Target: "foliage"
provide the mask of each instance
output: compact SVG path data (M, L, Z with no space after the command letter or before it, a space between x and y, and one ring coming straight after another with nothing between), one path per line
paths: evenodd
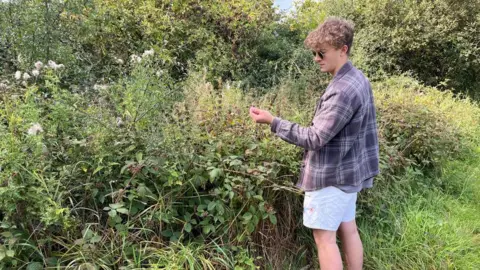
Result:
M303 37L327 16L339 16L353 20L356 29L352 55L353 62L365 72L372 79L409 72L416 78L426 84L444 89L453 89L456 94L462 93L478 100L480 86L477 79L480 73L479 50L479 35L475 34L474 29L478 29L480 22L480 1L399 1L381 0L341 1L307 1L297 9L293 16L287 21L291 27L300 31Z

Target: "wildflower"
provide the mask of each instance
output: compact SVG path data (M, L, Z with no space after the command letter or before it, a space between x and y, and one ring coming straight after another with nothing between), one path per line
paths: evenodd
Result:
M104 85L96 84L93 86L94 90L104 90L108 89L108 85Z
M156 76L160 77L164 72L162 71L164 70L159 70L156 72Z
M20 71L16 71L15 75L15 79L18 80L20 80L22 76L22 72Z
M118 58L115 57L115 62L118 64L123 65L124 63L124 61L122 59Z
M56 64L54 61L50 60L48 62L49 67L55 70L62 68L64 68L64 65L62 64Z
M31 78L29 74L25 72L23 75L23 79L26 80L30 79Z
M57 65L54 61L50 60L48 62L48 66L52 68L56 67Z
M142 57L145 57L150 56L154 54L154 50L152 49L148 50L147 50L143 53Z
M35 69L36 70L32 70L32 72L31 72L33 76L38 77L40 73L39 70Z
M23 63L25 60L21 54L20 53L17 57L17 61L20 63Z
M39 70L43 67L43 63L41 61L37 61L35 64L35 68L38 70Z
M30 135L37 135L37 133L42 132L43 132L43 130L42 126L38 123L34 123L28 130L27 133Z
M125 124L124 123L121 117L117 117L116 119L116 123L117 127L121 127Z
M132 63L140 63L142 60L142 58L134 54L135 55L131 55L130 60Z

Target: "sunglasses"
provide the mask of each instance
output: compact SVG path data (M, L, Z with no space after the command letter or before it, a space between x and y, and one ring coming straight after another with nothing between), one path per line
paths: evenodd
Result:
M324 53L320 52L312 51L314 57L319 56L321 60L322 59L324 58Z

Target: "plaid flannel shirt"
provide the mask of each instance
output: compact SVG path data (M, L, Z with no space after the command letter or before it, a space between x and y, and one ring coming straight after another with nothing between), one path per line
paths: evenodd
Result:
M348 61L336 74L319 100L315 109L314 118L310 127L302 127L295 123L275 117L271 125L271 130L282 139L290 143L305 148L299 180L297 186L305 191L314 191L328 186L347 185L357 186L379 173L379 150L377 133L376 116L372 89L370 83L366 77Z

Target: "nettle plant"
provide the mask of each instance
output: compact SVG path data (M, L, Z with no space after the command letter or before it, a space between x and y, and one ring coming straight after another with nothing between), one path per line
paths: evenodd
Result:
M16 83L7 85L8 91L2 97L1 153L3 185L0 189L1 210L4 215L2 225L10 244L4 247L8 265L20 262L29 256L34 248L53 236L56 246L47 245L37 252L35 261L46 263L47 255L54 251L66 256L73 245L77 251L94 246L99 248L107 241L114 242L127 240L126 247L132 244L140 237L162 241L223 239L233 245L244 242L263 223L277 224L274 189L291 185L291 176L296 174L298 149L274 138L268 129L254 124L248 116L248 107L253 103L252 99L230 84L219 82L220 87L216 89L200 75L193 73L185 83L175 83L162 68L162 60L151 49L142 55L132 56L129 62L117 60L119 67L126 69L122 78L115 82L103 81L91 86L71 86L65 90L62 74L63 67L53 62L46 68L37 63L31 77L21 75ZM262 101L266 107L272 102L268 98Z

